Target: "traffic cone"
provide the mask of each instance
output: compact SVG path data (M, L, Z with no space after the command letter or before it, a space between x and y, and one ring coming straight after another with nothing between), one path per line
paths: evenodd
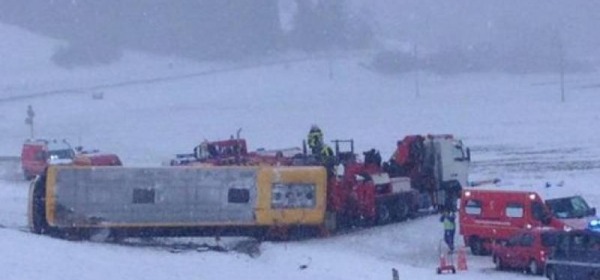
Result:
M440 274L446 269L447 265L446 258L445 254L441 253L439 257L439 265L436 270L437 274Z
M441 255L440 253L440 260L439 258L440 263L439 267L443 269L443 268L447 267L447 262L446 255L442 253Z
M457 270L466 270L468 269L467 264L466 254L466 250L464 247L460 247L462 248L459 248L457 258Z

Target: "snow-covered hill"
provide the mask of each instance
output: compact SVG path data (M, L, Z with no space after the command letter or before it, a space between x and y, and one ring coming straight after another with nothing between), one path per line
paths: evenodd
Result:
M251 149L298 146L313 122L320 125L327 139L354 138L359 151L377 147L385 157L391 154L397 139L413 133L452 133L461 137L472 150L474 163L472 179L502 178L498 188L533 189L548 197L574 193L583 194L595 206L600 205L600 192L596 187L600 174L600 135L596 132L600 118L598 89L584 87L597 81L598 73L567 77L566 102L561 102L557 75L508 76L503 74L475 74L455 76L437 76L421 72L419 96L415 92L415 77L412 73L396 77L379 75L359 66L370 58L361 56L332 60L312 60L198 75L219 66L128 53L120 63L99 68L68 70L56 68L49 61L50 52L59 42L37 37L18 28L0 25L0 34L14 43L0 45L0 53L5 58L0 69L0 156L18 156L23 139L30 137L24 121L27 105L31 104L36 112L35 137L66 138L73 143L118 153L126 165L156 166L175 153L187 152L201 140L226 138L240 128ZM19 180L18 169L14 164L1 164L0 203L0 270L4 279L234 279L390 279L392 268L398 268L401 279L430 279L436 277L437 249L443 231L436 217L427 217L398 224L357 231L324 239L260 244L260 255L253 257L237 252L206 252L186 251L176 255L156 246L122 246L81 241L65 241L23 232L26 222L27 183ZM469 270L447 278L452 279L531 279L513 272L495 272L490 258L469 256ZM213 239L186 239L181 242L215 244ZM105 94L102 100L92 99L92 93L99 90ZM542 188L547 181L551 183L562 187ZM180 77L161 81L160 77Z

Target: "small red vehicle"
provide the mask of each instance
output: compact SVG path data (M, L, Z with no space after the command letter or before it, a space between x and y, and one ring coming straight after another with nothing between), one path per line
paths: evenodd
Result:
M77 165L94 166L122 166L122 163L120 159L117 155L110 153L104 153L96 151L90 152L81 152L76 155L73 160L73 164Z
M522 269L531 274L541 275L547 259L552 249L556 244L557 238L561 230L544 227L542 228L525 229L519 231L505 243L494 245L492 252L492 258L495 265L496 269L500 270L511 269Z
M211 142L205 141L193 148L193 153L187 154L177 154L175 159L172 159L168 164L172 166L202 165L224 166L229 165L279 165L288 166L293 164L294 156L302 154L302 150L298 148L292 148L276 150L266 150L262 149L255 151L249 152L247 147L246 140L238 138L233 139L214 141Z

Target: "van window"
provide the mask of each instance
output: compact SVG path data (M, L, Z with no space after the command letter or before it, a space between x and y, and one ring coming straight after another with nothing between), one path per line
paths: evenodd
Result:
M58 159L71 159L75 157L73 150L69 149L64 149L62 150L50 150L48 151L49 155L49 157L55 157Z
M600 252L600 236L596 235L590 235L589 238L589 243L588 248L591 250L598 252Z
M519 235L514 236L507 241L506 245L507 247L511 247L519 245L521 242L522 237L523 239L523 235L519 234Z
M579 252L586 251L588 246L589 246L589 239L588 235L579 232L572 235L571 236L570 252Z
M580 218L585 217L590 215L589 210L590 208L586 202L582 197L578 196L568 197L563 198L551 199L546 202L552 211L555 216L560 219L565 219Z
M552 247L556 245L558 237L558 234L553 232L545 232L541 234L541 244L546 247Z
M532 234L528 233L525 233L521 239L520 245L524 247L530 247L533 245L534 241L534 237Z
M470 215L481 215L481 210L482 212L481 205L482 205L481 201L475 200L467 200L465 204L465 212Z
M45 151L41 150L39 150L35 152L34 159L38 161L45 161L47 157L46 155L47 155Z
M519 203L509 203L506 208L505 213L506 216L512 218L522 218L523 216L523 205Z

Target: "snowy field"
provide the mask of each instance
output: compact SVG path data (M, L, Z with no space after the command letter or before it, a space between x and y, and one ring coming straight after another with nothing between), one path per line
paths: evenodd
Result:
M213 140L227 138L240 128L251 149L298 147L312 123L320 124L327 140L353 138L359 151L376 148L386 157L391 155L397 140L408 134L451 133L461 137L472 152L473 164L471 180L498 178L503 179L495 188L537 190L544 198L581 193L594 207L600 206L600 132L600 89L586 86L600 82L600 73L567 75L566 102L561 102L557 74L513 76L502 74L478 74L443 76L420 73L420 95L415 94L415 75L383 76L360 67L370 59L359 56L329 61L320 60L278 64L209 74L213 70L230 69L232 65L205 65L174 58L161 58L129 52L118 64L93 69L69 70L54 68L48 57L60 42L38 37L12 26L0 25L0 33L8 44L0 44L0 55L3 59L0 69L0 157L19 156L22 141L29 137L29 129L24 123L27 105L32 105L35 111L35 137L69 139L71 143L118 153L127 166L157 166L176 153L191 152L192 147L204 139ZM293 242L266 242L258 245L259 254L251 255L234 250L223 252L188 250L175 254L161 246L128 246L80 241L67 241L26 233L27 186L14 160L0 160L0 272L3 279L254 279L392 279L392 268L398 268L400 279L436 279L437 248L443 233L437 217L432 216L391 225L352 232L327 238ZM490 258L468 255L469 270L442 277L453 279L533 279L518 272L496 272ZM217 245L214 239L161 239L165 243L173 242ZM218 244L232 249L239 239L224 239ZM92 99L92 94L103 92L103 100ZM548 181L553 187L543 188Z

